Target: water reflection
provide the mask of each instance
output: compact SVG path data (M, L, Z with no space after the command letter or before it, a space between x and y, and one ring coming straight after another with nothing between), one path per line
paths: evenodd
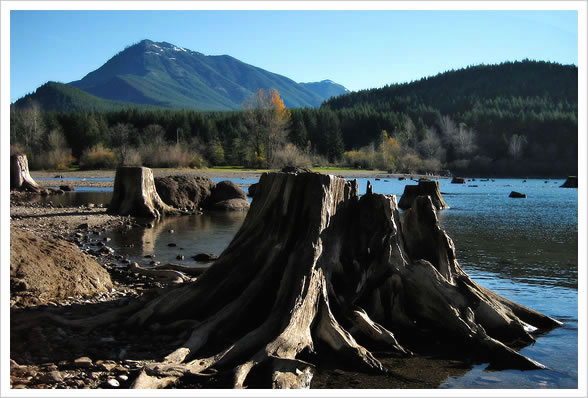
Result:
M143 264L148 264L152 259L144 256L154 256L153 260L161 262L161 264L174 263L185 265L199 265L191 257L199 253L213 253L219 255L227 246L242 224L247 212L243 211L231 211L227 212L211 211L201 215L170 217L165 217L158 221L137 219L140 224L152 223L153 228L141 227L123 231L112 231L106 235L112 239L111 244L119 253ZM176 258L179 256L184 256L183 260Z

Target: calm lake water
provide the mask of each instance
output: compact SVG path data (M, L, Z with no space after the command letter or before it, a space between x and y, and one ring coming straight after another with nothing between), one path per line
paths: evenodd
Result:
M439 213L442 226L454 240L460 264L477 282L506 297L564 322L564 326L539 337L534 345L524 348L522 353L548 366L550 370L534 371L485 371L485 365L476 366L465 375L448 379L440 388L577 388L578 372L577 337L578 315L577 286L578 213L577 189L558 188L565 180L544 180L498 179L494 181L469 181L465 184L453 184L443 178L440 182L442 195L450 208ZM172 262L187 265L198 265L190 257L201 252L220 254L235 234L244 220L245 212L220 212L196 216L167 218L154 224L154 229L137 228L125 234L111 233L111 246L123 254L145 266L152 260L145 255L155 255L154 259L163 263ZM107 204L112 192L78 192L48 197L43 200L79 200L79 205L89 202ZM401 181L395 179L370 179L374 192L401 196L405 185L417 183L409 180ZM527 194L527 199L514 199L507 197L512 190ZM360 194L364 193L368 179L359 179ZM233 179L238 184L244 186L257 181ZM183 262L175 258L179 255L185 255Z

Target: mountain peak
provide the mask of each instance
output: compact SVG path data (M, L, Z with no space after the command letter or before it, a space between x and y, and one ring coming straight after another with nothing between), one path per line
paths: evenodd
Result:
M82 79L69 84L95 96L105 99L174 108L187 108L205 110L220 110L241 109L243 102L259 89L277 89L287 107L316 107L332 96L348 92L345 88L329 80L319 83L299 84L288 78L245 63L230 56L208 56L168 42L144 39L118 53L97 70L91 72Z

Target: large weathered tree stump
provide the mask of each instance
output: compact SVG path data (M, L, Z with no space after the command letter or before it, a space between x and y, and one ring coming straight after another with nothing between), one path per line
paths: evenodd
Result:
M13 154L10 159L10 188L12 189L21 190L39 193L44 189L30 176L27 157L23 154Z
M407 209L411 207L415 199L419 196L430 196L432 202L436 209L448 209L449 207L443 198L440 189L439 182L430 180L419 180L418 185L406 185L402 196L397 206L402 209Z
M177 214L178 210L164 203L156 191L152 170L145 167L122 166L117 168L116 172L112 199L109 208L109 212L121 215L128 215L140 217L155 218L159 218L165 214Z
M328 175L295 172L262 174L252 205L241 228L227 248L216 261L197 281L183 285L147 302L140 310L123 316L127 325L141 326L149 324L191 326L191 335L182 345L159 362L145 367L132 386L139 388L153 388L173 385L184 375L208 375L218 372L231 373L234 387L245 387L250 374L276 388L308 387L316 364L310 358L337 355L361 369L384 373L384 366L369 350L376 347L407 356L418 350L420 343L434 339L463 347L460 353L498 368L539 369L543 366L512 349L533 342L532 331L547 330L561 325L558 321L508 300L474 283L457 263L453 242L440 227L434 207L427 196L418 197L409 210L400 215L395 197L369 193L359 198L357 183ZM96 319L79 321L79 326L94 326L113 319L105 316Z

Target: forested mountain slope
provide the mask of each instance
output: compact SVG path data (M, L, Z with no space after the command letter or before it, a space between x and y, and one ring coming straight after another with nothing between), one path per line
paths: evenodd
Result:
M447 72L408 83L391 85L376 89L364 90L332 98L324 103L321 109L333 111L339 115L343 139L347 147L357 148L376 140L380 131L396 132L398 137L411 145L423 155L423 148L435 140L445 150L443 154L435 154L452 169L505 174L517 163L517 173L572 173L577 169L577 120L578 66L525 60L494 65L481 65ZM469 148L456 148L455 140L469 141Z

